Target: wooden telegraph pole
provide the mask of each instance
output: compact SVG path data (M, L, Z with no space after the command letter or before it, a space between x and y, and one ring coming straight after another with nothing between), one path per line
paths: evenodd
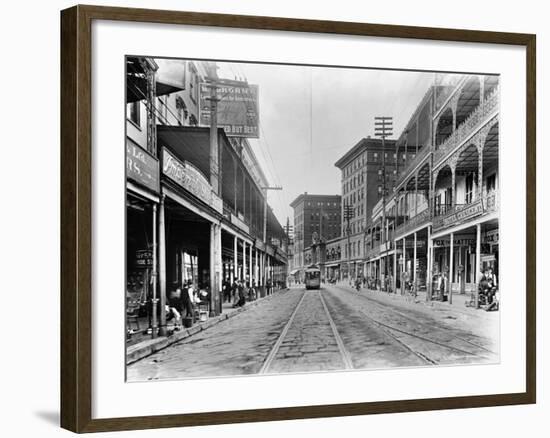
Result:
M344 206L344 218L346 221L347 248L347 263L348 279L348 283L351 277L350 260L351 253L350 238L350 219L354 217L353 207L347 202Z
M382 200L383 204L382 209L382 223L383 241L386 246L387 240L386 208L386 197L387 193L386 180L386 167L385 156L386 152L385 145L385 138L393 135L393 118L386 116L378 116L374 118L375 120L375 136L382 138L382 177L383 181ZM384 275L386 275L387 269L387 257L384 257ZM394 257L396 257L396 252L394 252ZM396 273L393 274L395 277Z

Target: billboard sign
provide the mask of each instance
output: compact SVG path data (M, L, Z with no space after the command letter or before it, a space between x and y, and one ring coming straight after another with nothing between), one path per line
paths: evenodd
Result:
M227 136L240 137L259 138L259 113L258 86L247 83L243 81L236 81L224 79L219 79L216 84L216 93L218 101L217 106L217 121L218 127L223 128ZM210 122L211 106L210 102L211 92L211 87L209 83L200 83L200 90L199 126L210 126Z

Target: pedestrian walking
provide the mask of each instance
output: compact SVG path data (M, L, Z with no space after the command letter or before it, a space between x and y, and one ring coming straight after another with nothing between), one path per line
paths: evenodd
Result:
M238 284L237 293L237 297L236 301L233 306L234 307L243 307L246 301L244 290L244 286L242 281L241 280Z
M222 285L223 302L231 302L231 288L232 290L229 280L225 279Z
M172 290L169 295L168 302L166 306L166 310L168 315L168 319L175 319L174 326L175 330L179 330L182 324L181 319L181 315L183 307L181 299L182 291L181 287L176 287L178 288Z

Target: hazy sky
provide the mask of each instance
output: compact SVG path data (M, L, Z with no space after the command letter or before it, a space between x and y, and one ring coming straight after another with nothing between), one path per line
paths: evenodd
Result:
M369 135L374 136L374 116L394 116L394 137L398 137L433 80L432 73L315 67L235 63L219 63L219 76L224 78L245 77L249 83L259 85L260 139L250 139L250 143L270 183L282 186L283 190L269 192L269 202L281 224L285 224L287 216L293 224L293 213L289 204L303 191L313 194L340 194L340 171L333 164L361 139Z

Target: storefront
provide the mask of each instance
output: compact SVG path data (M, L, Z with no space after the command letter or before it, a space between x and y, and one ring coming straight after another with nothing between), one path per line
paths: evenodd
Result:
M157 285L154 280L156 273L156 260L155 253L157 242L156 229L157 210L159 199L159 164L157 159L127 137L126 148L126 297L126 326L128 334L145 331L153 327L156 323L152 314L153 300L157 295Z
M451 254L450 236L444 236L433 240L434 256L434 275L441 273L449 277L453 292L462 294L474 292L476 288L476 272L475 265L476 237L475 233L465 229L465 232L453 235L453 254Z
M489 225L486 230L482 233L481 256L481 266L482 272L488 269L492 269L494 274L498 277L499 275L499 268L498 264L499 256L499 230L498 226L493 226Z
M126 205L126 225L127 229L126 252L126 296L129 318L129 322L133 322L129 328L133 332L148 329L150 322L150 304L152 296L153 264L153 226L152 222L153 210L151 201L141 198L128 190ZM148 325L143 327L135 318L147 317Z

